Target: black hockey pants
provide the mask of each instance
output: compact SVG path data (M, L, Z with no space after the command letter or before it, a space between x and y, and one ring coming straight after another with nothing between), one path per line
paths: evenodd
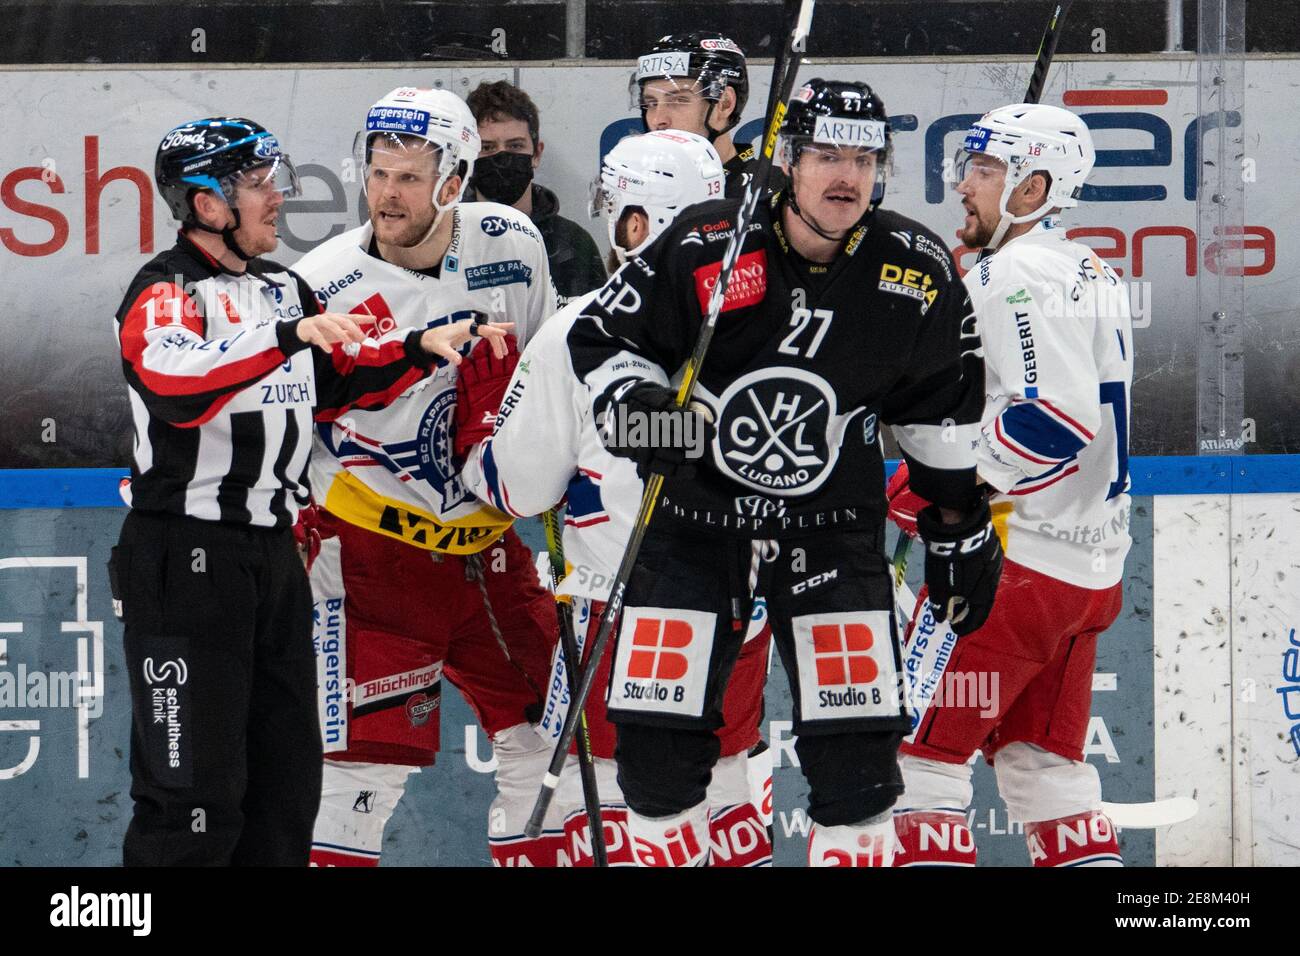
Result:
M770 560L755 560L753 542L666 525L649 530L628 589L608 694L610 720L617 724L619 781L629 806L641 815L657 817L679 813L703 800L719 750L713 729L721 724L721 700L749 621L749 578L757 568L757 593L766 595L773 636L791 687L797 753L809 787L809 816L823 826L854 824L889 809L903 789L896 752L909 726L899 695L899 652L892 612L892 586L876 535L868 531L826 531L809 537L782 539Z

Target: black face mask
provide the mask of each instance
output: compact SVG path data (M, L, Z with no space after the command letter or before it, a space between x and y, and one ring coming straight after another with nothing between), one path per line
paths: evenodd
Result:
M533 178L532 155L501 151L476 161L470 185L482 199L512 206L524 193Z

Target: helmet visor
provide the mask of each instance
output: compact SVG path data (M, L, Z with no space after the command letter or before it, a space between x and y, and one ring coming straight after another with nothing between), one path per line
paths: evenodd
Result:
M364 130L355 134L353 146L353 161L360 171L363 193L367 188L372 172L377 168L406 176L412 174L426 178L430 182L438 182L446 173L442 148L419 135ZM420 157L430 156L431 160Z
M1008 166L998 157L990 153L972 152L963 146L956 150L948 166L947 175L949 179L949 188L956 190L969 176L994 178L1005 175ZM985 157L984 161L976 162L975 156Z
M590 218L595 219L603 215L612 215L616 201L616 193L603 182L602 176L599 174L590 182L589 191L588 211Z
M697 76L662 73L644 73L639 69L631 74L628 86L629 104L631 111L638 112L658 106L685 108L698 103L700 99L716 101L721 98L725 85L720 77L704 75Z
M227 200L233 202L237 192L277 193L287 199L302 195L301 184L296 170L287 154L281 153L274 158L266 162L224 177L220 182Z

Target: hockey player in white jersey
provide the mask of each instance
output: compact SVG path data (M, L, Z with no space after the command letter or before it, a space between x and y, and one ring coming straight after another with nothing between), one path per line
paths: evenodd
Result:
M993 110L972 126L957 157L957 187L966 214L961 240L987 252L964 278L977 314L985 354L987 398L978 450L978 475L993 493L991 509L1007 557L992 613L980 629L956 641L944 679L946 687L972 686L981 675L996 692L995 709L953 699L929 709L900 753L906 790L895 807L899 850L895 865L974 865L976 852L964 815L972 797L970 758L980 749L992 764L1011 819L1022 823L1034 866L1121 865L1114 829L1102 811L1098 773L1083 760L1097 636L1114 622L1122 606L1121 577L1128 547L1128 423L1133 344L1127 289L1113 270L1086 245L1068 240L1056 214L1077 204L1096 155L1088 128L1078 116L1052 105L1016 104ZM890 483L891 518L914 534L914 513L924 503L908 490L905 465Z
M522 838L533 793L550 751L535 729L557 633L553 601L540 584L530 553L510 528L512 517L479 501L458 476L451 452L458 422L455 367L446 364L379 413L360 412L318 424L310 477L319 511L312 523L324 540L311 567L326 773L311 859L318 865L378 865L383 829L413 771L433 763L439 741L440 683L444 675L460 689L493 742L498 793L489 812L490 851L497 865L554 865L553 847ZM368 224L326 241L297 265L323 306L362 317L362 328L420 328L474 316L510 317L520 343L527 343L556 306L543 242L528 218L505 205L460 202L479 149L478 127L464 102L448 91L398 88L373 105L355 142L369 213Z
M500 406L494 435L470 450L462 477L479 496L514 516L534 515L567 501L563 546L569 571L560 592L573 597L579 643L598 622L638 506L643 487L634 463L608 453L592 421L590 395L572 369L566 338L576 318L598 292L591 292L558 312L525 349L513 375L484 348L466 358L466 369L491 364L497 379L495 390L486 374L474 404L489 412ZM718 154L703 136L666 129L624 139L608 153L593 189L593 206L606 216L612 250L621 262L636 256L660 234L683 208L722 195L725 171ZM712 863L723 867L770 864L771 848L763 812L765 786L770 787L770 756L755 793L751 788L747 752L758 738L762 691L770 641L765 614L759 604L724 702L725 725L717 732L723 749L709 789ZM633 865L635 861L626 830L626 808L615 778L613 726L605 719L603 699L611 659L607 656L586 710L601 795L603 828L610 865ZM557 802L565 805L565 854L574 865L590 864L590 839L576 776L570 763ZM542 726L552 738L558 737L568 704L563 657L558 652Z

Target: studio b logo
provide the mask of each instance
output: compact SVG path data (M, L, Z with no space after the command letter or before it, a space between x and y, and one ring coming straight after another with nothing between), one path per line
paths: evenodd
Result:
M681 652L691 644L693 630L688 622L672 619L643 618L638 620L632 638L633 648L629 657L628 677L640 679L679 680L685 676L689 668L689 659Z
M875 641L871 630L866 624L825 624L813 626L812 633L816 674L819 686L837 686L849 684L871 684L878 675L878 667L870 652Z

